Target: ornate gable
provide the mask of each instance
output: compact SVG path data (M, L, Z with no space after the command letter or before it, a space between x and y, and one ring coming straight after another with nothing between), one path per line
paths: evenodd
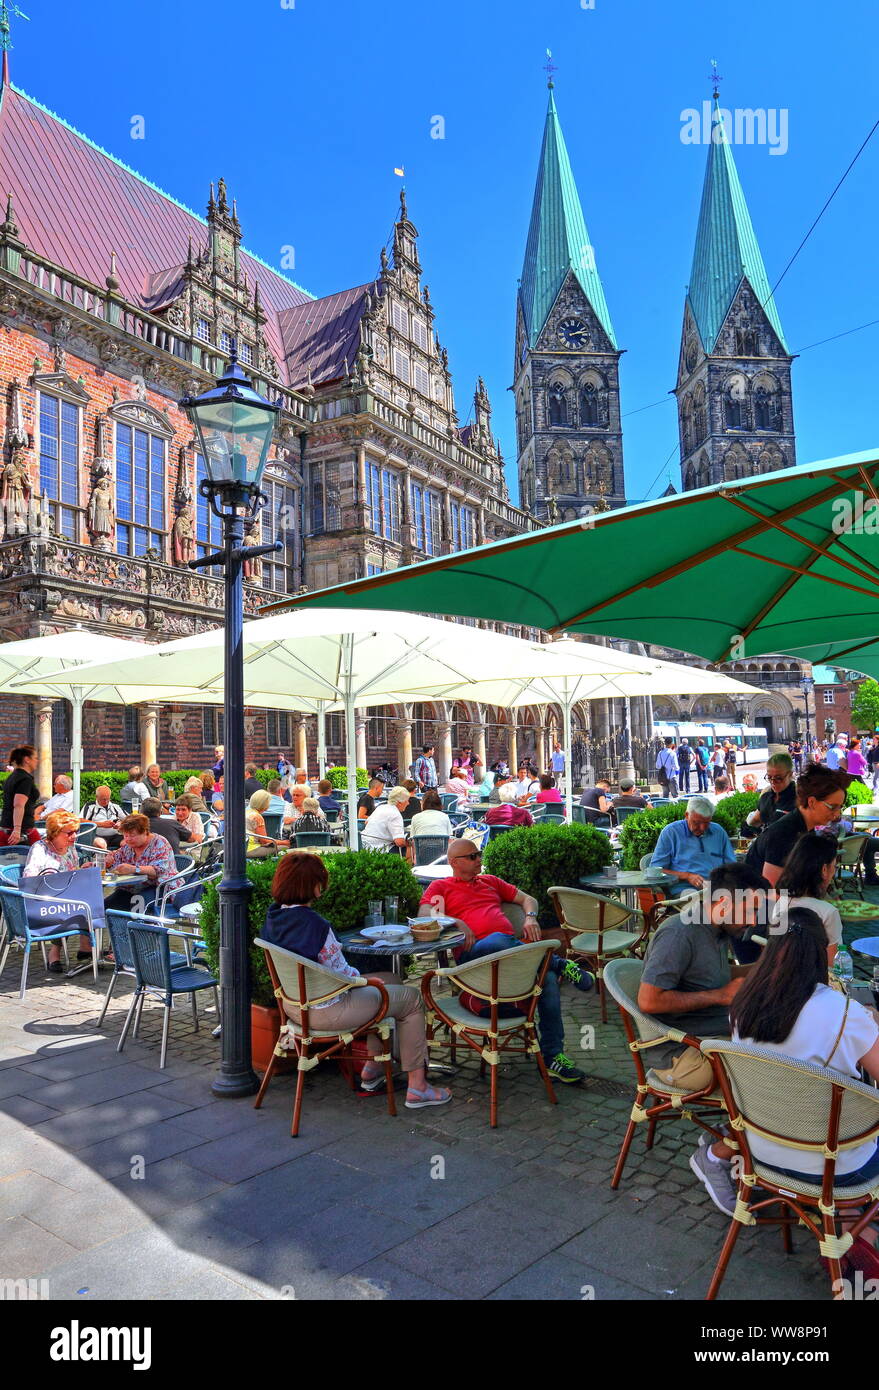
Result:
M599 353L616 353L615 349L573 271L569 270L536 343L533 351L554 353L573 352L580 354L592 352Z

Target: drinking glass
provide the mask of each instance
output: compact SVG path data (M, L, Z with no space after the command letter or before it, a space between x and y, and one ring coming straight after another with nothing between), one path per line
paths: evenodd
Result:
M384 925L384 920L381 900L369 900L366 925L370 927L380 926Z
M384 905L385 921L388 923L394 923L398 921L399 900L398 896L393 895L384 897Z

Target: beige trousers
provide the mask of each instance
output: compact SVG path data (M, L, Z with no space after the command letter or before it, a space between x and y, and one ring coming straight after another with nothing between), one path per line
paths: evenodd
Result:
M388 1016L395 1018L401 1065L404 1071L408 1072L427 1065L427 1050L422 996L416 988L400 984L394 974L383 972L371 972L384 982L389 996ZM376 1012L380 1003L379 991L371 986L361 986L348 991L336 1003L309 1011L312 1030L350 1032L366 1023ZM378 1055L382 1050L380 1037L375 1033L368 1033L367 1044L370 1055ZM298 1022L298 1012L286 1006L289 1014Z

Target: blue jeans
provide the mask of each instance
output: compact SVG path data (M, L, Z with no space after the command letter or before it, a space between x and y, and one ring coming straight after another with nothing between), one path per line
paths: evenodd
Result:
M708 768L697 762L698 792L707 792L709 788L709 783Z
M537 1012L539 1023L538 1033L543 1057L548 1064L560 1053L564 1051L564 1028L561 1012L558 973L566 963L563 957L553 955L543 983L542 992L538 999ZM506 933L498 932L479 939L470 949L463 952L458 959L458 964L464 964L496 952L513 948L523 943Z

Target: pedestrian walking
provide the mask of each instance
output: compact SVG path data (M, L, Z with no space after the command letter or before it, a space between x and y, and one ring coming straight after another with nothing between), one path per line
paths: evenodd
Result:
M698 792L707 792L709 787L709 774L710 752L704 739L700 737L697 741L695 752L695 763L698 781Z
M692 761L692 750L687 739L682 739L677 751L681 792L690 795L690 776Z
M664 741L664 746L657 756L656 763L657 778L665 794L672 799L676 799L678 795L679 762L673 738L667 736Z
M724 750L724 759L725 771L730 780L730 784L733 790L737 790L736 774L737 770L737 754L735 745L727 740Z

